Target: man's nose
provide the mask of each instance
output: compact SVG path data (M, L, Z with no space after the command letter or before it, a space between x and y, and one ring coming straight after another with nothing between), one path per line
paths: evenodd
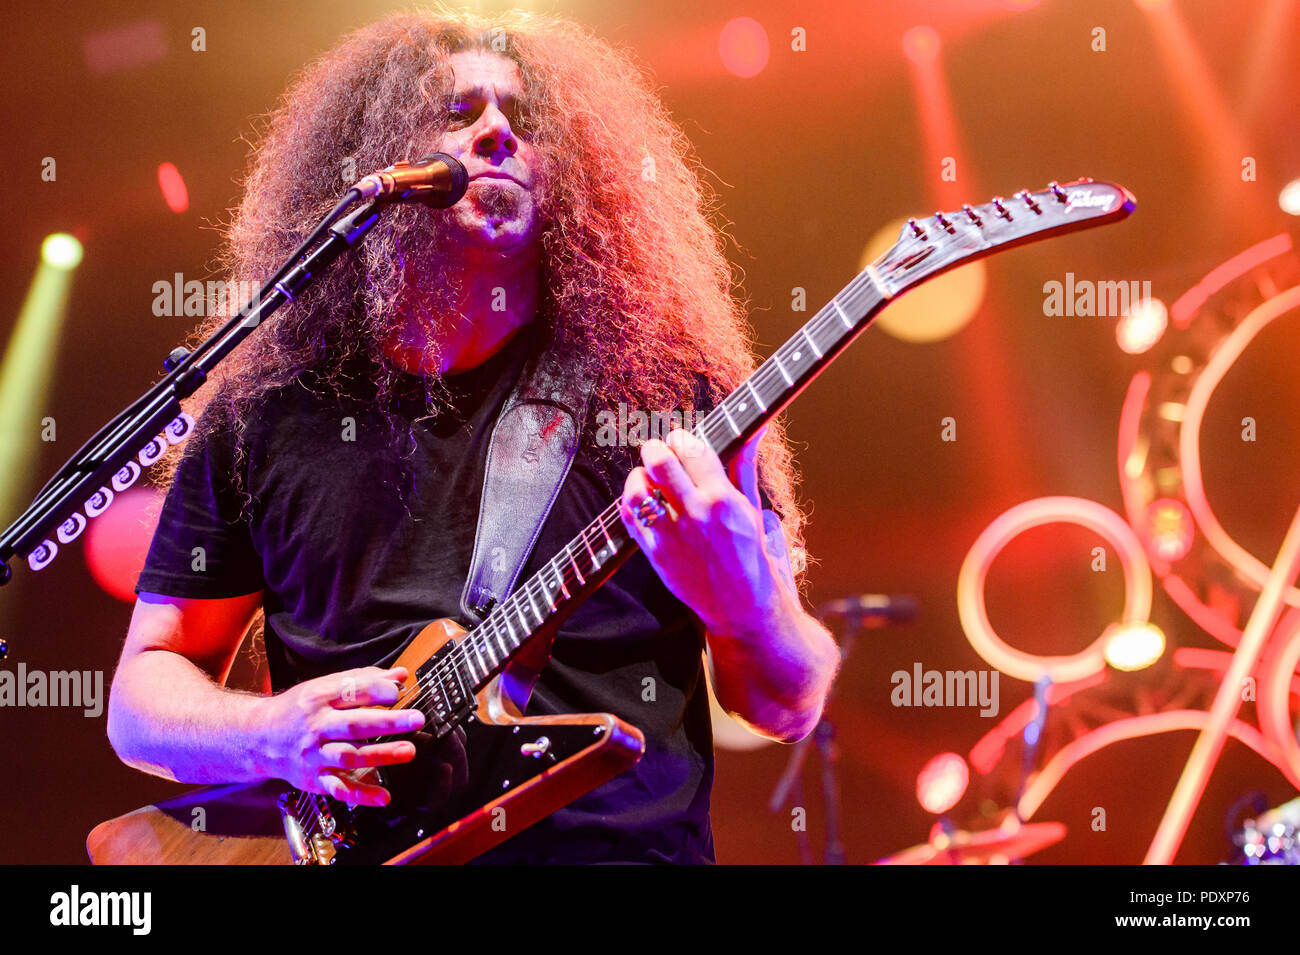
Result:
M511 130L508 119L495 105L490 105L483 117L483 125L475 136L473 146L475 153L486 158L504 158L514 155L518 148L518 144Z

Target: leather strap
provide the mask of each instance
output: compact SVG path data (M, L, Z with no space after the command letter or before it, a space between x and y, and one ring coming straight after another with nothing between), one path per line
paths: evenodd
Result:
M514 587L567 476L579 443L581 426L592 384L567 373L545 347L528 361L496 421L488 449L478 523L469 572L461 597L460 610L471 623L479 623Z

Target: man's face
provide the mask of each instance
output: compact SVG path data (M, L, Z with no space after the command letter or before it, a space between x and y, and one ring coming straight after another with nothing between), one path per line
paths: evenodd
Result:
M449 58L455 77L449 128L435 148L462 161L470 177L466 196L450 210L452 232L458 235L466 252L480 251L507 257L535 249L541 230L541 188L538 156L525 131L518 128L517 106L523 90L517 68L513 61L490 52L477 50L455 53Z

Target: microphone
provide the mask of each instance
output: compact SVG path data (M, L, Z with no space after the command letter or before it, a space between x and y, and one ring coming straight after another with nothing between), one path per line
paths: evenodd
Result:
M886 595L862 594L830 601L817 608L816 615L821 619L838 618L853 622L865 627L879 627L909 623L918 616L918 604L916 598L910 595Z
M457 159L442 153L434 153L412 162L404 160L364 177L353 186L363 199L373 198L393 202L418 202L434 208L448 208L460 200L466 192L468 181L467 171Z

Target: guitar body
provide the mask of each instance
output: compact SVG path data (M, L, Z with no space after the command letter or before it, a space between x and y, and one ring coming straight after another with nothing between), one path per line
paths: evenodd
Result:
M583 714L525 717L516 702L529 693L550 646L539 646L532 654L522 655L475 697L474 711L460 723L467 772L455 772L455 782L437 806L398 807L413 801L393 786L394 806L351 810L331 800L342 827L352 831L349 842L323 854L331 864L463 864L634 766L645 750L641 732L611 714ZM288 784L275 781L203 787L100 824L88 836L87 851L94 864L291 864L296 861L277 800ZM394 663L415 673L440 659L467 631L448 619L424 628Z

